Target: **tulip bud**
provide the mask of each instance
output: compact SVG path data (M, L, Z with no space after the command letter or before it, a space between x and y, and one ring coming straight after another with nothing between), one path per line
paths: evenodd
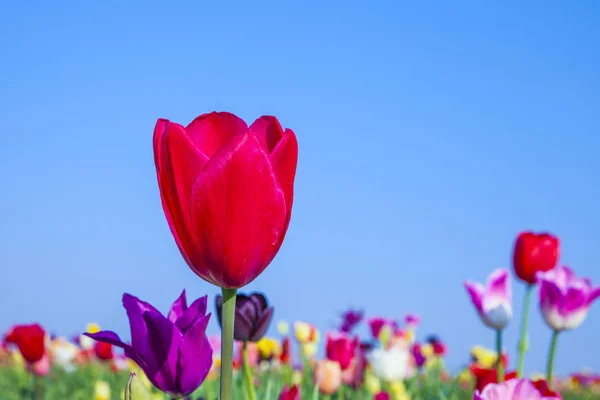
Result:
M386 346L389 341L392 334L392 328L386 325L381 328L378 338L384 347Z
M151 396L147 388L143 383L136 375L135 373L131 373L125 389L124 400L151 400Z

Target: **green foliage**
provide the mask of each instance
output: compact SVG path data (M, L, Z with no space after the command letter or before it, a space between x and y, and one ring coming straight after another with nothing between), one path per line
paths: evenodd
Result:
M99 364L95 363L68 373L59 367L53 368L48 376L41 378L34 378L26 370L14 366L0 367L0 399L5 400L95 400L95 382L102 381L107 382L111 389L111 400L121 400L129 377L129 372L116 373ZM472 400L472 391L461 387L456 380L441 382L437 374L430 374L423 377L410 379L404 383L411 400ZM256 384L258 400L277 400L280 392L286 383L289 384L292 374L290 368L284 368L277 370L268 370L259 374ZM214 378L206 381L198 391L192 396L193 400L199 399L212 400L217 399L219 388L219 380ZM374 397L364 388L354 390L349 387L344 387L339 396L331 396L331 400L369 400ZM235 371L233 390L235 400L247 400L244 380L240 371ZM563 393L564 400L600 400L600 393L582 390L576 393L570 392ZM303 399L313 400L314 387L309 380L304 380L302 387ZM153 390L152 400L168 400L168 397Z

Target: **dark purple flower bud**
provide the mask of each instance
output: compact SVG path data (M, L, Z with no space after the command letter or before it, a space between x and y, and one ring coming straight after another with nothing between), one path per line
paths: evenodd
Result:
M234 340L256 342L262 338L265 334L272 318L273 312L273 308L268 306L267 300L263 294L257 293L253 293L248 296L243 294L237 294L236 304L234 330ZM216 296L216 307L219 324L221 327L222 315L222 296Z
M340 332L347 333L351 333L356 326L361 322L364 317L364 312L361 310L349 310L342 314L342 322L339 328Z
M122 341L116 333L109 331L103 331L93 334L85 333L85 335L100 342L107 343L124 349L125 355L138 364L153 384L162 391L176 398L188 396L196 390L205 379L212 365L212 349L206 335L206 330L211 314L206 315L207 305L207 296L195 300L188 308L184 290L181 295L172 306L166 318L151 305L128 294L123 294L123 304L128 316L131 330L131 346Z

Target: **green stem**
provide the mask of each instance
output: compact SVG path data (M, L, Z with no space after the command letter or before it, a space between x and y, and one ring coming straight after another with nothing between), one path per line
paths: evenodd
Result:
M256 400L256 395L255 390L253 384L252 376L249 361L247 347L247 341L243 341L243 365L244 371L247 387L248 394L251 400Z
M496 335L496 341L497 359L496 363L497 375L497 382L500 383L504 381L504 366L502 360L502 330L497 330Z
M524 356L527 349L527 329L528 319L531 297L533 291L534 285L532 284L527 284L524 300L523 313L521 325L521 332L518 351L519 354L518 359L517 376L520 378L523 374Z
M221 365L220 388L220 400L232 400L233 374L233 337L235 313L236 295L238 289L228 289L222 288L223 303L222 310L222 325L221 348Z
M549 352L549 355L547 369L547 383L550 388L551 388L552 384L553 374L553 370L555 354L556 349L557 345L557 338L558 340L559 331L554 331L552 337L551 344Z

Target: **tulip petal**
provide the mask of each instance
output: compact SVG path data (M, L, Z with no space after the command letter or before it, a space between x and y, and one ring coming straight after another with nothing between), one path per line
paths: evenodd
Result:
M239 288L254 280L270 263L282 244L286 228L287 213L284 195L278 183L267 155L261 147L255 135L249 134L235 136L227 145L214 155L198 175L193 187L191 215L198 246L202 251L202 259L195 265L204 265L211 270L213 281L226 288Z
M160 389L177 387L177 366L179 349L182 337L181 333L169 320L159 313L145 312L143 317L146 324L148 333L147 337L148 345L146 352L142 355L150 367L155 371L153 375L147 377Z
M176 321L176 325L182 333L186 332L195 322L198 319L206 314L207 308L207 295L194 301L181 317Z
M115 333L111 331L101 331L96 333L84 333L84 335L93 339L99 342L111 344L112 345L123 349L126 357L130 358L133 361L141 368L147 373L147 363L135 349L131 346L122 341L119 336Z
M266 148L268 149L268 153L271 153L278 143L284 134L284 130L279 122L276 117L272 116L261 116L250 126L250 130L255 133L265 141Z
M483 300L485 289L480 283L471 281L466 281L464 284L467 291L471 298L473 304L480 315L483 315L484 312L483 307Z
M126 310L129 321L131 333L131 340L132 346L139 354L145 354L147 342L146 338L147 334L147 329L143 314L146 312L161 314L152 305L146 302L142 301L136 297L129 294L125 293L122 298L123 305Z
M168 319L174 323L186 312L187 308L187 303L185 289L184 289L179 297L173 304L168 314Z
M296 137L292 130L286 129L285 133L269 156L274 170L277 176L277 180L285 195L288 218L286 228L291 216L291 211L293 202L294 188L294 183L297 165L298 153L298 145Z
M594 288L590 294L588 302L588 305L591 305L596 299L600 297L600 286L595 288Z
M199 116L186 127L187 134L201 151L209 158L210 158L232 138L237 135L242 134L248 131L247 124L240 118L228 112L212 112Z
M209 159L196 145L181 125L162 119L157 122L154 133L154 144L155 162L163 209L171 231L184 259L189 266L200 264L196 262L198 258L190 213L192 187L196 176ZM207 270L201 267L191 268L201 277L211 283L215 283Z
M252 293L249 297L249 298L255 306L256 309L258 314L262 313L266 308L267 308L268 304L267 300L263 294L259 293Z
M260 318L256 322L251 336L250 341L257 341L261 339L265 334L267 330L272 319L273 308L269 308L261 314Z
M255 303L251 299L251 298L243 294L239 294L236 300L236 313L238 317L241 317L250 323L254 321L258 318L260 310L256 307Z
M509 275L509 271L506 269L497 269L491 273L487 281L487 294L493 297L498 297L504 299L510 300L511 294L511 289Z
M562 307L560 311L562 315L567 316L587 308L589 299L589 293L584 289L577 287L569 287L564 297Z
M206 330L210 317L210 313L202 318L196 320L190 329L188 329L182 339L179 349L179 370L181 373L179 379L181 387L181 394L188 395L196 389L205 379L212 365L212 355L213 351L206 335Z

